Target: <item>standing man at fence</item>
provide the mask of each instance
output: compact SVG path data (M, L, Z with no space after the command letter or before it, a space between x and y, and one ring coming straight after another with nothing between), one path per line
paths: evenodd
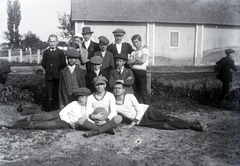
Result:
M49 45L50 47L44 51L43 56L43 58L41 64L42 66L45 70L45 75L46 87L48 96L48 100L49 104L48 107L48 111L56 110L59 109L59 102L58 98L59 94L58 95L59 85L60 72L66 65L66 61L65 56L63 51L58 48L57 47L58 42L58 38L55 34L51 34L48 39Z
M232 49L226 49L225 51L226 57L224 57L220 60L215 63L220 66L220 68L219 72L216 77L220 80L221 80L222 84L222 91L218 99L218 102L222 102L223 101L225 96L229 91L230 87L229 88L229 83L232 82L232 74L231 69L235 71L237 71L237 68L234 63L234 60L232 60L230 55L236 52Z

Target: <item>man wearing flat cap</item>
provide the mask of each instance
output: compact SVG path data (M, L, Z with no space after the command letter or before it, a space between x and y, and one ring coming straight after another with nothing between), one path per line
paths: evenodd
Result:
M93 56L90 60L91 63L93 67L93 70L91 72L87 73L86 78L86 87L88 87L91 91L92 93L96 91L95 87L93 83L94 78L98 76L103 76L107 78L108 79L109 77L107 71L106 71L103 69L101 69L103 61L103 60L102 56ZM107 86L108 88L108 83Z
M13 125L8 127L9 128L15 128L36 129L62 129L71 128L75 129L79 126L78 121L81 118L88 118L88 115L86 107L87 99L91 92L88 88L82 87L84 88L79 88L75 90L73 94L77 99L78 100L72 102L65 107L61 110L59 110L51 112L36 114L30 116L26 118L16 121Z
M131 69L125 67L124 65L125 65L128 58L127 55L123 54L118 54L113 58L115 58L116 68L112 70L111 71L109 77L109 84L111 91L113 90L113 86L115 81L118 80L123 80L124 82L125 87L125 91L126 95L128 93L133 94L133 89L132 87L134 83L134 78L133 73Z
M65 54L66 54L67 58L67 62L68 64L65 68L61 70L60 74L59 91L59 105L61 109L65 106L71 102L75 100L75 98L74 94L75 90L82 87L86 87L85 77L86 73L86 72L79 67L80 66L75 65L76 61L79 56L79 55L78 51L73 49L74 50L67 50Z
M98 36L99 42L100 51L94 53L94 56L101 56L103 58L103 62L101 68L102 69L103 69L109 73L111 70L115 68L114 58L112 53L108 51L107 52L108 43L109 45L109 40L104 36L100 36L99 38Z
M87 49L88 53L88 59L89 59L94 56L94 53L100 50L99 46L95 41L94 43L91 39L93 31L92 32L90 27L83 27L82 29L82 33L84 40L84 42L82 44L83 48ZM93 69L91 67L91 63L89 62L86 63L87 72L89 72Z
M114 42L108 46L107 50L111 52L112 53L114 57L118 54L124 54L128 56L130 54L134 51L131 45L128 43L124 41L123 42L123 38L126 32L122 29L117 29L112 32L114 36L115 40L115 42Z
M236 71L237 71L237 68L234 63L234 60L232 60L231 55L233 53L235 53L236 52L232 49L226 49L225 51L226 57L224 57L215 63L219 66L220 66L219 73L218 72L217 77L222 83L222 91L219 97L218 98L218 102L222 102L223 101L225 96L229 91L230 87L229 88L229 83L232 82L232 74L231 70Z

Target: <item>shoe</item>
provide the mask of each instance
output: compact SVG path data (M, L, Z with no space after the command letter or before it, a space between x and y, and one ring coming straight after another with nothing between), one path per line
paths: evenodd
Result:
M106 133L107 133L111 135L115 135L115 129L110 129L105 132Z
M198 132L203 132L203 129L201 125L197 125L193 123L191 127L190 128L191 130L200 131Z
M85 137L87 138L98 135L99 134L98 130L91 130L85 133Z

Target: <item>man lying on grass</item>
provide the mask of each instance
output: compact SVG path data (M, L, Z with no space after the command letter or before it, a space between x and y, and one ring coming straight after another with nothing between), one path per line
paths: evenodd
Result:
M97 108L92 112L94 113L89 112L86 108L86 105L89 94L90 95L91 91L87 88L82 87L82 88L77 89L73 94L77 97L78 101L74 101L69 104L61 110L37 114L32 115L26 118L18 120L11 126L4 126L7 128L11 128L34 129L64 129L68 128L79 129L83 128L92 129L96 129L93 131L95 131L91 136L99 134L112 129L114 126L115 128L117 124L114 120L116 119L111 120L108 122L105 121L107 117L108 113L103 109L99 108ZM106 122L104 124L98 125L97 125L93 123L97 121L100 122L101 120ZM90 117L94 120L92 120L87 117ZM117 122L120 123L121 121Z
M184 120L175 117L167 116L163 115L159 110L155 108L145 104L139 104L137 100L134 95L130 94L124 94L125 89L124 88L124 84L122 80L116 80L114 86L113 92L115 96L116 100L116 111L123 116L131 120L131 124L121 127L124 128L131 128L135 125L137 125L145 127L161 129L170 130L185 129L189 129L199 131L203 131L203 129L200 123L198 122L188 122Z

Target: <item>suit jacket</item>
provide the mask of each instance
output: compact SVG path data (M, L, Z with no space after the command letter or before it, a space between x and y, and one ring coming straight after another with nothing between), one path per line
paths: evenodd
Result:
M101 56L103 59L103 61L101 69L103 69L109 73L111 72L109 71L115 68L115 64L113 54L111 52L107 51L106 50L105 55L103 58L102 53L101 51L97 51L99 52L96 52L95 51L94 56Z
M43 58L41 64L42 66L45 70L45 79L47 80L58 79L60 75L60 71L66 66L66 61L65 56L63 51L58 48L55 49L55 51L51 52L49 47L48 49L44 51L43 56Z
M233 60L229 57L225 57L223 58L217 62L215 63L218 65L220 65L220 69L218 74L217 77L219 79L223 82L232 82L232 74L231 69L235 71L237 71L237 67L235 65Z
M88 59L89 59L94 56L94 53L101 50L100 49L100 48L98 44L92 41L91 41L89 46L87 50L88 52ZM86 64L87 71L90 72L92 68L91 65L90 61L89 63L88 61ZM86 50L86 47L83 41L82 45L84 49L85 48Z
M92 83L94 78L97 76L95 72L93 71L89 72L86 76L86 87L90 89L93 94L96 90L93 83ZM100 68L99 76L104 76L108 79L109 79L109 75L105 70L101 69ZM107 87L106 90L109 90L109 86L107 83Z
M70 103L68 103L67 86L68 86L67 83L68 83L66 79L69 77L67 77L67 73L69 70L67 66L62 70L61 70L60 74L59 91L59 102L60 106L63 105L65 106ZM86 83L85 78L86 72L76 65L75 69L77 77L77 79L79 87L86 87Z
M134 51L132 47L129 43L123 42L122 45L121 53L122 53L128 56L128 54L130 54ZM117 48L116 47L116 43L114 43L110 44L107 48L107 50L111 52L113 55L114 56L118 54Z
M133 94L133 90L132 86L134 83L134 77L132 71L133 70L124 67L124 69L121 75L119 74L117 69L114 69L110 71L109 80L109 84L111 91L113 88L114 82L117 80L124 80L125 92L126 94L131 93L129 94Z

